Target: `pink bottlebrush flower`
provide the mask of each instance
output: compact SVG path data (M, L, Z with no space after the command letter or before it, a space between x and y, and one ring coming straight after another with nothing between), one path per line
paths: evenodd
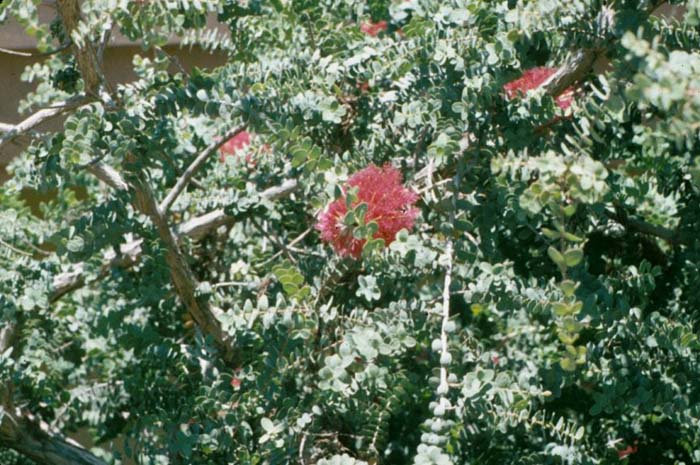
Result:
M231 155L235 155L237 151L242 149L250 145L251 135L250 133L244 130L231 138L224 143L219 149L220 155L220 161L224 163L225 157ZM250 161L249 159L250 155L246 155L246 161Z
M388 24L385 20L381 20L375 23L371 22L365 22L360 25L360 31L370 36L377 36L381 32L386 32L388 28Z
M527 92L538 88L559 70L557 68L537 67L528 70L523 73L521 77L504 85L503 88L508 99L520 97L524 96ZM567 88L561 95L557 96L555 100L557 104L562 110L567 110L573 101L574 94L572 88Z
M375 221L379 228L372 238L381 238L387 246L394 240L399 230L412 228L419 210L412 206L419 197L416 193L402 185L401 172L388 163L381 168L372 164L352 175L347 182L346 188L358 188L357 199L350 207L353 208L362 202L367 204L365 223ZM365 239L358 239L353 236L353 228L342 223L348 211L345 194L334 201L320 214L316 228L320 232L321 239L330 243L339 256L348 256L359 258L365 243Z

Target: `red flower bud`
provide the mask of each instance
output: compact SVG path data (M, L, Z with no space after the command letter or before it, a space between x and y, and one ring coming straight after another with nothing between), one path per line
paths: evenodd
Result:
M635 445L630 445L625 448L626 449L618 450L617 452L619 459L623 459L630 455L631 455L637 452L639 450L635 442Z
M377 36L381 32L386 32L388 28L388 24L385 20L381 20L375 23L371 22L365 22L360 25L360 30L364 33L371 36Z
M357 89L360 90L361 93L365 93L369 91L370 90L370 86L368 81L361 81L363 82L358 82L356 85Z

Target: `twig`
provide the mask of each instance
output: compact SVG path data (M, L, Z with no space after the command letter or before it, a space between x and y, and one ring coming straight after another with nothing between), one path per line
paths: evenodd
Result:
M187 185L197 171L210 156L214 153L224 144L230 139L245 130L245 126L241 125L229 131L219 140L211 144L198 155L177 181L175 185L159 205L159 209L163 214L167 213L171 206Z
M308 228L298 236L289 243L286 248L290 250L294 250L293 246L300 242L302 240L314 229L312 228ZM260 266L264 266L270 263L283 254L285 250L281 250L276 252L273 256L262 262Z
M104 53L111 37L113 26L111 23L108 28L104 31L100 41L100 44L97 51L97 55L99 66L102 66L103 62Z
M421 189L416 192L420 195L429 191L436 187L446 184L452 181L452 178L446 178L441 180L434 183L431 183L422 189Z
M630 217L620 204L615 204L615 213L605 212L609 217L617 221L623 226L627 228L646 235L650 235L661 239L672 245L688 245L690 242L687 237L683 237L676 231L656 225L651 224L645 221Z
M285 245L278 240L268 232L266 228L261 225L253 218L251 222L255 228L270 239L270 241L274 243L280 251L287 255L292 263L296 263L296 259L290 254L290 249Z
M299 463L302 465L306 465L305 455L305 446L307 438L307 434L305 431L302 435L302 438L300 443L298 455L299 457Z
M257 288L260 283L256 281L249 282L241 281L230 281L226 282L220 282L213 285L212 286L213 289L216 289L224 287L248 287L252 289Z
M0 53L4 53L10 55L25 57L37 58L49 56L62 52L71 47L72 43L69 41L56 49L45 52L38 53L34 53L24 52L16 50L8 49L0 47Z
M14 125L5 123L0 123L0 133L4 133L0 138L0 149L6 143L17 137L30 131L42 123L67 111L83 105L89 100L82 96L77 96L53 106L39 110L20 122Z
M379 417L377 421L377 425L374 432L373 431L372 440L370 444L370 448L375 454L375 456L379 456L380 452L377 447L379 436L380 431L382 424L382 422L387 415L392 403L391 397L387 403L386 408L381 411Z
M33 257L33 254L30 253L17 248L1 239L0 240L0 245L4 246L10 250L20 255L26 256L29 257Z
M187 82L189 74L180 61L176 56L172 55L167 52L161 47L155 47L154 50L158 51L167 57L171 63L175 65L182 74L184 80Z

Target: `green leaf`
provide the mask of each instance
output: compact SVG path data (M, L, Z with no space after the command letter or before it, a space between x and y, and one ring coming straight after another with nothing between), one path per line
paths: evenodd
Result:
M577 205L575 204L571 204L562 208L563 213L568 217L570 217L574 215L577 209Z
M565 356L560 359L559 363L562 369L566 371L572 372L576 370L576 365L575 360L569 357Z
M564 281L560 282L559 286L563 293L565 297L569 297L573 296L578 286L579 285L575 282L571 280L562 280Z
M467 220L457 219L454 223L454 227L456 231L469 231L473 229L473 225L468 221Z
M556 315L561 316L566 316L571 314L571 307L569 304L562 302L557 302L552 304L552 307Z
M275 426L273 422L269 419L265 417L264 416L261 420L261 426L266 432L270 433L274 431L275 430Z
M370 275L364 276L358 276L358 282L359 288L357 289L356 294L358 297L362 297L369 302L379 299L381 295L380 291L377 285L377 281L375 277Z
M572 242L582 242L585 240L584 239L580 237L568 232L564 232L563 235L564 239L565 239Z
M306 162L307 158L307 151L303 148L298 148L292 151L292 160L291 162L293 167L298 168Z
M362 257L368 257L376 251L380 251L384 248L385 244L384 240L381 238L374 239L368 239L364 245L362 252Z
M583 249L576 248L574 249L570 249L565 252L564 256L564 260L567 266L572 267L578 265L581 261L583 257Z
M75 236L69 240L66 245L67 250L74 253L78 253L84 249L85 245L84 239L80 236Z
M357 219L358 224L364 224L364 218L366 213L368 209L368 204L364 202L360 202L362 203L357 204L354 209L355 218Z
M550 239L554 240L558 239L562 236L559 232L546 228L542 228L542 231L545 236Z
M551 246L547 249L547 252L550 258L557 265L561 268L565 268L566 266L566 261L563 255L555 248Z
M350 227L354 226L357 222L356 218L355 213L352 209L345 214L345 215L343 219L343 224L346 226Z

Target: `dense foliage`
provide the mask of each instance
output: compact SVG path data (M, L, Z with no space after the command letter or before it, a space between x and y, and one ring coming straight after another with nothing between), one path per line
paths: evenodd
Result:
M96 464L503 464L700 463L700 155L700 1L688 0L674 19L659 12L665 2L646 0L367 0L193 0L57 0L57 20L39 24L34 1L9 0L0 5L0 20L17 19L46 54L22 76L37 87L20 104L30 123L4 126L0 144L26 144L0 191L0 450L1 463ZM102 52L113 30L141 43L143 52L133 58L134 82L115 84L102 74ZM164 46L170 36L228 57L221 68L185 70ZM30 124L33 116L66 118L61 131L45 134ZM230 27L230 35L205 30L208 13ZM65 439L76 431L90 440L88 452ZM50 199L32 211L25 198L34 191Z

